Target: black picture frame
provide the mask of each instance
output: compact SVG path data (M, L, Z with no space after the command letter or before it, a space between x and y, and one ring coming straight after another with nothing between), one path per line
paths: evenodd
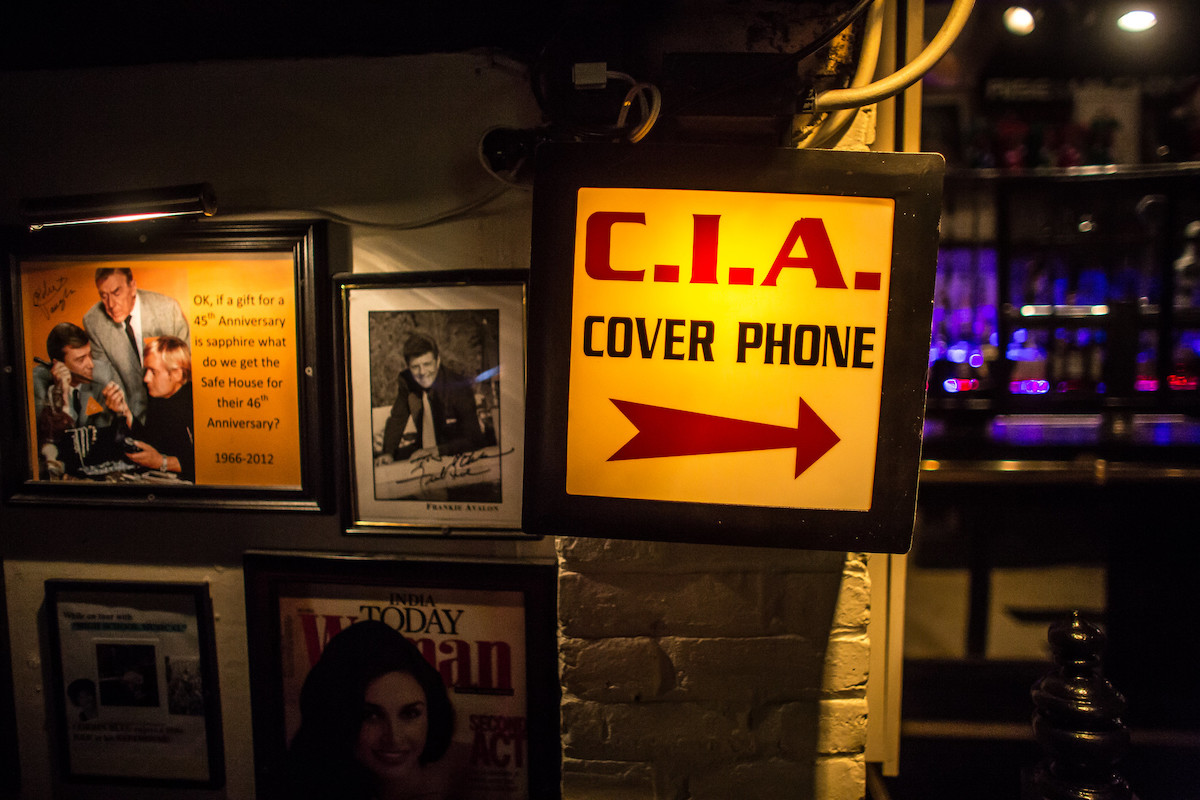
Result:
M51 685L49 691L62 780L75 783L218 789L225 784L224 749L213 614L208 584L56 579L45 581L45 618L48 641ZM90 692L91 703L80 699Z
M170 222L97 225L34 231L11 229L4 233L5 275L0 285L0 300L8 321L0 332L0 393L16 422L0 432L3 495L9 503L311 511L328 509L333 487L320 465L332 455L322 422L330 408L332 368L324 332L328 330L328 276L349 263L349 239L346 227L322 220L258 222ZM194 481L178 480L188 466L181 457L179 469L163 455L165 471L135 465L120 449L125 430L94 394L85 413L104 412L103 424L76 423L48 452L40 415L53 391L48 386L47 330L66 321L84 329L89 319L106 321L93 276L100 267L130 268L140 297L152 292L175 302L172 320L183 318L192 361L192 380L186 385L191 403ZM139 366L131 365L125 379L104 354L95 326L87 330L94 365L95 393L104 378L131 384ZM86 443L82 457L78 440L81 432Z
M367 618L386 616L385 622L406 631L396 615L404 612L392 600L407 596L417 610L431 616L445 597L461 599L467 610L458 615L466 637L467 613L487 615L480 630L524 639L523 653L513 655L513 675L524 661L524 681L513 678L515 694L475 687L459 689L452 680L451 701L456 707L459 721L455 739L470 735L472 716L463 709L468 702L472 709L523 707L525 769L509 766L479 773L494 789L492 796L520 800L560 797L560 752L556 596L556 568L552 565L498 562L420 561L397 557L298 554L252 551L244 555L256 777L260 792L281 782L291 727L298 723L298 694L304 675L284 664L314 663L315 652L301 653L300 632L292 628L293 609L313 617L311 632L305 628L307 646L320 637L315 626L322 625L328 637L329 612L369 599L380 599L390 611L365 611ZM284 640L292 642L292 652L285 652ZM349 619L338 612L339 625ZM510 783L507 793L496 788Z
M692 145L617 145L598 143L549 143L540 147L534 193L529 328L528 417L539 422L527 428L524 528L527 532L695 543L903 553L910 548L915 511L944 162L938 154L875 153ZM774 419L732 418L694 405L745 379L742 362L716 360L724 370L708 378L689 371L689 383L657 380L645 364L672 365L715 360L688 352L686 343L666 354L671 330L655 339L654 318L683 332L697 313L686 298L649 305L645 298L705 284L717 290L779 289L771 277L781 260L791 258L801 220L759 239L773 246L759 274L743 261L717 262L717 200L696 215L673 212L669 252L652 252L654 219L662 220L661 197L718 196L789 198L789 213L822 198L842 208L871 207L870 220L890 207L890 222L871 230L845 222L839 243L883 242L867 261L889 277L847 263L851 294L886 289L886 355L876 389L878 430L867 435L837 398L827 399L823 409L809 409L801 397L800 424L796 423L796 385L819 391L818 373L789 374L789 392L772 397ZM809 414L843 413L837 435L854 434L857 452L875 453L873 470L865 457L840 474L819 465L801 477L800 444L690 451L693 434L663 435L680 453L624 455L625 445L643 432L617 400L673 414L693 413L693 429L725 422L773 427L788 423L798 438ZM819 492L778 502L744 500L765 472L728 458L754 449L786 456L794 448L797 480L819 473L824 487L840 490L839 480L871 476L855 506L828 504ZM578 391L572 377L577 366L602 361L638 367L626 378L590 382ZM596 212L581 199L588 193L617 204L639 192L657 192L645 207L605 206ZM623 323L624 349L605 348L602 324L609 319ZM665 477L648 480L625 459L657 460ZM846 351L850 351L850 316L806 326L819 333L846 324ZM789 464L776 461L770 477L778 486L792 480ZM583 303L576 307L576 271L587 267ZM755 299L746 295L731 313L755 314ZM666 386L673 408L642 390ZM717 335L721 343L736 342L742 322ZM572 435L609 447L571 448ZM587 232L598 217L598 245L593 251ZM707 491L681 491L702 475ZM743 495L728 489L734 476L748 489ZM841 463L845 441L825 459ZM712 322L700 322L700 337L713 335ZM602 476L595 491L585 483L593 474ZM701 256L697 237L703 237L711 255ZM759 216L742 212L751 230ZM684 462L692 472L668 474ZM774 322L805 322L782 314ZM871 235L886 226L891 239ZM571 407L586 392L584 409ZM632 330L636 314L646 330ZM730 499L710 500L716 490Z
M344 526L347 533L472 538L531 538L521 531L525 413L525 334L527 270L494 270L345 274L334 276L334 321L342 339L334 357L343 392L338 397L346 429L347 484ZM442 389L447 427L457 438L433 451L422 449L415 424L421 403L414 398L423 394L410 373L402 350L412 335L425 336L437 349L436 362ZM410 457L381 463L386 432L404 397L417 408L405 409ZM474 439L461 434L470 424Z
M21 777L19 754L19 740L16 719L16 712L6 594L4 564L0 559L0 797L17 797L20 789Z

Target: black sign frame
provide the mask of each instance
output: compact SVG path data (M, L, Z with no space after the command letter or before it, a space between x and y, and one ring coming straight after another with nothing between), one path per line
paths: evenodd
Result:
M826 151L693 145L551 144L538 148L533 213L533 236L528 313L529 376L527 390L527 418L539 422L527 425L523 530L534 535L567 535L693 543L904 553L911 547L922 434L944 164L941 155ZM578 190L583 187L652 188L890 198L895 201L892 259L878 442L871 504L868 511L779 508L573 495L566 492L568 389L571 355L573 275Z

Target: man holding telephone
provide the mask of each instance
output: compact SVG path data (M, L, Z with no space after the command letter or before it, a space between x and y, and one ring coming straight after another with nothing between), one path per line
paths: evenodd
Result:
M74 471L101 458L113 455L102 447L93 448L102 440L97 431L109 428L116 419L105 403L104 390L110 384L116 386L115 377L106 363L96 363L92 356L92 345L86 331L70 322L62 322L52 328L46 342L47 353L51 360L36 359L32 378L38 440L44 467L55 477L69 467Z

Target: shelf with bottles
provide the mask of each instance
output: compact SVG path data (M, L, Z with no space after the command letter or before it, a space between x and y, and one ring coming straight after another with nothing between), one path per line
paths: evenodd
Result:
M934 304L929 363L927 446L944 450L948 445L1061 448L1066 456L1082 447L1116 449L1200 443L1200 335L1200 164L1169 168L1045 170L948 176Z
M936 309L930 350L928 408L933 411L981 409L997 413L1065 409L1082 411L1153 406L1200 410L1200 394L1196 393L1200 370L1200 308L1171 309L1165 314L1150 307L1127 303L1003 306L998 314L993 306Z
M945 176L940 236L944 245L994 245L1002 240L1009 247L1057 248L1118 247L1128 251L1160 241L1172 210L1195 216L1200 199L1182 188L1200 182L1200 161L1151 165L1112 165L1056 168L1002 169L950 169Z

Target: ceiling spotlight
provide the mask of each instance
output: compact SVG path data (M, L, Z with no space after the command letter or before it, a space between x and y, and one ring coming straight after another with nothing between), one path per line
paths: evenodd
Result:
M1020 6L1012 6L1005 10L1002 17L1005 28L1010 32L1019 36L1025 36L1031 33L1035 27L1035 19L1033 13L1027 8Z
M1117 22L1117 26L1122 30L1129 32L1141 32L1149 29L1155 26L1157 22L1156 16L1152 11L1141 9L1135 9L1127 12L1120 17Z

